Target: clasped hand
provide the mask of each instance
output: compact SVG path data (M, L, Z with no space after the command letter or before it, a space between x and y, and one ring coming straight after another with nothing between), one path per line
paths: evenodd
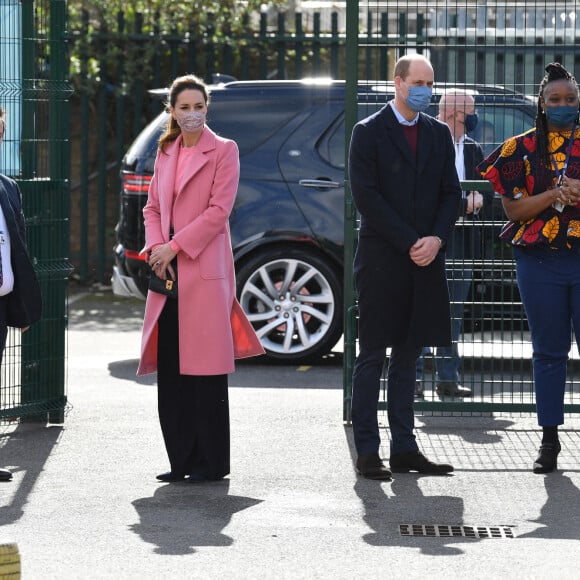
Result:
M558 190L558 201L566 205L574 206L580 203L580 180L571 178L564 176L561 184Z
M483 198L482 194L476 191L473 191L468 194L466 198L467 202L466 213L469 214L477 214L483 206Z
M156 247L150 252L148 262L150 266L157 276L163 280L167 280L167 275L168 273L172 280L175 280L175 273L171 263L176 254L169 244L167 242L166 244L162 244Z
M429 236L418 239L409 251L409 255L412 261L417 265L423 267L432 263L439 251L441 246L438 238L434 236Z

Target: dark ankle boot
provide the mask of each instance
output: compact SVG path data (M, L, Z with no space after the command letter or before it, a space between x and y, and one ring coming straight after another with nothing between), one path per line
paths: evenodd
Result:
M533 465L533 472L537 474L548 473L554 471L557 467L557 457L561 450L561 446L559 442L555 443L543 443L540 447L538 456Z

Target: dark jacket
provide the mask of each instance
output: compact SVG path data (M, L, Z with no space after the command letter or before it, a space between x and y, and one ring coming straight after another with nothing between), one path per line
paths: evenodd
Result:
M491 212L493 197L493 192L483 192L484 204L482 209L477 215L471 214L466 214L467 206L467 199L462 198L458 218L460 218L448 241L446 252L447 261L455 260L458 267L463 268L462 259L471 260L483 257L481 226L482 218L486 217L486 212ZM466 180L477 180L481 178L475 168L483 159L483 151L479 143L466 136L464 142L464 163Z
M420 114L417 152L415 156L391 108L388 104L377 113L359 122L353 130L349 159L349 175L353 199L361 217L359 240L354 265L360 316L370 318L372 329L366 339L377 346L401 344L408 340L418 346L443 346L451 343L448 293L443 250L430 266L419 267L409 258L409 249L419 238L434 235L446 241L449 237L458 215L461 191L455 167L455 153L449 127L426 114Z
M11 179L0 173L0 204L6 220L11 246L11 263L14 274L14 290L3 298L8 301L7 308L7 325L19 328L27 327L39 320L41 316L42 302L40 286L27 250L26 242L25 223L22 211L21 196L18 185Z

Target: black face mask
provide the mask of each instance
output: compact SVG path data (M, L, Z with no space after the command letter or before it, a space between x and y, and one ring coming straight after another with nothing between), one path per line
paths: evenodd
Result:
M464 126L465 124L465 129L467 133L471 132L474 130L478 123L478 117L477 113L472 113L474 114L467 114L465 117Z

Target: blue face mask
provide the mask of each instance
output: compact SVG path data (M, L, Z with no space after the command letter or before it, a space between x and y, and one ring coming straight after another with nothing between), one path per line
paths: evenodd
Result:
M553 107L546 107L545 111L548 123L556 127L563 128L567 128L572 126L579 115L579 111L578 107L570 106L557 106Z
M410 109L416 112L421 112L426 110L431 105L432 89L426 86L410 86L406 102Z
M465 117L464 125L465 127L465 131L468 133L473 131L477 125L478 123L478 115L475 113L471 114L467 114Z

